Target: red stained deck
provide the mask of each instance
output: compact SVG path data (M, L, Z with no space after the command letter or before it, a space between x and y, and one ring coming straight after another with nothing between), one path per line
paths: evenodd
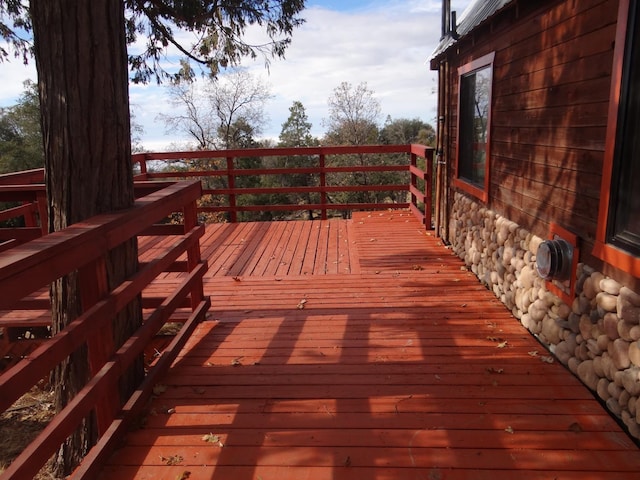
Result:
M638 478L640 451L580 382L558 363L545 363L545 351L457 259L406 212L355 213L353 220L211 225L202 241L202 251L210 266L204 289L213 301L208 320L199 326L159 388L143 428L130 433L124 446L111 457L101 479L231 479L294 480L471 479L563 479ZM169 276L156 284L175 281ZM152 256L151 245L141 245Z

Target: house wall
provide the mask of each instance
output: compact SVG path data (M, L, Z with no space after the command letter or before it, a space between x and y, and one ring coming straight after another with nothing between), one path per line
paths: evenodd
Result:
M640 439L640 280L617 270L591 255L596 232L618 5L618 0L566 0L533 2L518 1L461 41L448 52L450 94L447 102L446 155L451 166L456 153L457 67L495 50L491 130L489 201L485 203L451 187L448 237L453 249L521 322L606 403L607 407L624 422L632 436ZM539 244L548 237L552 221L579 236L580 248L575 300L566 303L550 292L535 270L535 257ZM450 168L450 181L456 173Z

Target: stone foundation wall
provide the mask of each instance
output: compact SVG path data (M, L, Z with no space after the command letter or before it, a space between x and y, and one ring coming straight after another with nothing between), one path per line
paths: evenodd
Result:
M640 295L610 278L584 264L578 264L576 295L572 305L568 305L545 288L545 283L537 274L535 268L535 256L542 239L462 194L456 193L450 223L450 238L453 250L478 277L551 352L605 402L609 410L623 421L632 437L640 439Z

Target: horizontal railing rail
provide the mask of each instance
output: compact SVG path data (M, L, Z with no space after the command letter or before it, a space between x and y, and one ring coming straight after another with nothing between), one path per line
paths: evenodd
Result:
M0 326L11 323L11 312L22 305L31 308L48 305L47 299L37 299L38 292L45 291L50 283L72 272L78 272L83 313L55 335L43 340L33 352L0 375L0 412L4 412L18 399L51 372L54 367L80 348L87 348L92 377L84 387L51 421L29 446L0 474L0 478L32 478L73 431L93 412L97 421L100 439L74 474L74 478L95 478L100 464L112 450L150 397L154 383L169 366L209 307L210 301L203 295L202 278L208 266L200 258L199 240L204 232L204 226L198 225L195 202L202 195L200 182L181 182L148 186L153 192L137 200L132 208L119 212L97 216L23 245L18 245L0 255L0 308L4 313L0 318ZM140 264L137 272L110 291L107 287L105 256L107 252L142 234L155 234L175 234L174 244L159 252L152 260ZM169 346L152 364L134 394L124 403L120 403L118 381L141 356L153 337L166 322L171 321L175 311L186 306L188 310L183 326ZM147 309L142 326L120 346L105 347L113 336L112 318L139 296ZM164 297L147 298L145 290L159 275L178 269L185 271L177 286ZM180 212L183 225L153 226L175 212Z
M203 196L224 197L216 204L201 202L198 208L199 213L224 213L231 222L239 221L241 212L290 211L318 211L321 218L326 219L330 211L369 210L394 208L410 208L430 229L432 206L432 180L433 148L421 145L377 145L242 149L232 150L151 153L135 154L132 161L139 169L138 180L200 178L203 182ZM407 173L406 180L373 184L367 174ZM365 200L354 201L348 196L346 201L334 198L333 193L362 193ZM246 185L261 177L270 177L274 186ZM397 192L401 200L390 201L375 192ZM307 195L304 201L288 202L282 197L291 194ZM266 195L273 197L259 203L242 200L252 196ZM273 164L291 158L295 159L301 164L293 167ZM300 185L296 178L306 175L308 185ZM361 178L344 181L345 174ZM218 183L210 188L209 183Z

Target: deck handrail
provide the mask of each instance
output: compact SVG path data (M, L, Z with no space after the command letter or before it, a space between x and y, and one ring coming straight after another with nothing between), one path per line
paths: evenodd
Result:
M195 203L201 194L200 182L173 182L154 185L155 191L137 200L131 209L96 216L62 230L5 251L0 257L0 309L14 309L23 299L70 272L77 271L82 279L80 287L83 300L90 299L83 306L83 313L57 334L46 340L24 359L0 375L0 411L4 411L49 373L54 367L83 345L87 347L93 377L68 405L59 412L31 444L0 474L0 478L31 478L91 411L95 411L99 433L98 445L92 449L74 476L78 478L92 478L98 465L110 451L151 394L154 382L166 370L209 307L211 301L203 295L202 278L208 266L200 259L199 238L204 234L204 226L198 225ZM174 212L182 212L183 225L174 243L150 262L141 265L135 274L111 290L98 287L107 284L104 259L107 252L137 236L154 232L154 224ZM112 335L112 319L134 299L142 294L144 304L144 290L157 276L175 267L177 263L186 265L186 274L177 288L165 298L156 299L151 303L160 304L146 317L142 326L120 347L105 350L103 341ZM148 371L143 382L124 405L120 404L117 381L140 356L151 339L177 309L186 305L190 307L188 318L173 341ZM175 234L177 229L160 226L156 232ZM186 254L187 262L176 262L180 256Z
M326 220L329 211L368 210L394 208L409 208L427 227L431 228L432 200L432 177L433 147L416 144L393 145L331 146L188 151L184 152L142 153L132 155L132 162L141 172L135 176L137 189L145 193L154 188L151 183L158 180L176 179L181 180L212 177L221 177L226 180L227 188L203 189L202 195L220 195L226 198L225 205L207 206L199 205L197 211L201 213L226 213L230 222L237 222L239 212L286 211L320 211L320 217ZM0 175L0 202L14 201L23 202L25 208L0 212L0 221L22 216L26 226L0 229L0 252L9 248L47 233L47 223L39 220L46 217L46 201L43 168L27 171ZM385 185L331 185L328 181L328 175L342 173L361 173L366 172L409 172L408 183ZM266 175L290 175L307 174L317 177L317 185L243 188L237 186L239 178ZM338 203L331 200L330 194L341 192L373 192L378 191L407 192L407 201L391 204L384 202L350 203ZM303 167L277 168L237 168L237 159L256 157L264 158L277 157L317 157L317 164ZM238 198L243 195L256 194L289 194L294 193L318 194L318 203L238 205ZM382 155L387 154L408 154L408 161L390 165L349 165L333 166L327 158L338 155ZM197 160L200 159L225 159L225 168L214 170L172 171L154 171L149 165L163 162ZM419 166L418 159L422 159L425 167Z
M230 222L237 222L239 212L320 210L321 218L326 219L329 211L388 209L392 205L396 208L410 208L430 229L432 206L432 176L433 148L417 144L397 145L322 146L316 147L260 148L228 150L211 150L136 154L132 156L133 164L139 166L138 180L173 179L220 177L226 180L226 188L203 189L203 195L221 195L226 197L225 205L200 206L197 212L206 213L226 212ZM409 172L410 181L402 184L378 185L329 185L326 175L334 173L359 173L363 172ZM269 175L290 175L308 174L317 176L317 185L308 186L250 187L242 188L237 186L239 178ZM408 201L391 204L383 202L353 203L342 203L332 202L328 193L390 191L407 192ZM239 196L253 194L287 194L292 193L319 193L318 203L239 205L237 201ZM409 161L388 165L331 165L327 157L341 155L381 155L385 154L406 154ZM282 157L317 157L317 163L302 167L279 167L239 168L236 159ZM202 159L224 159L223 168L186 171L153 171L151 165L171 161L188 161ZM417 166L420 158L426 163L424 168Z

